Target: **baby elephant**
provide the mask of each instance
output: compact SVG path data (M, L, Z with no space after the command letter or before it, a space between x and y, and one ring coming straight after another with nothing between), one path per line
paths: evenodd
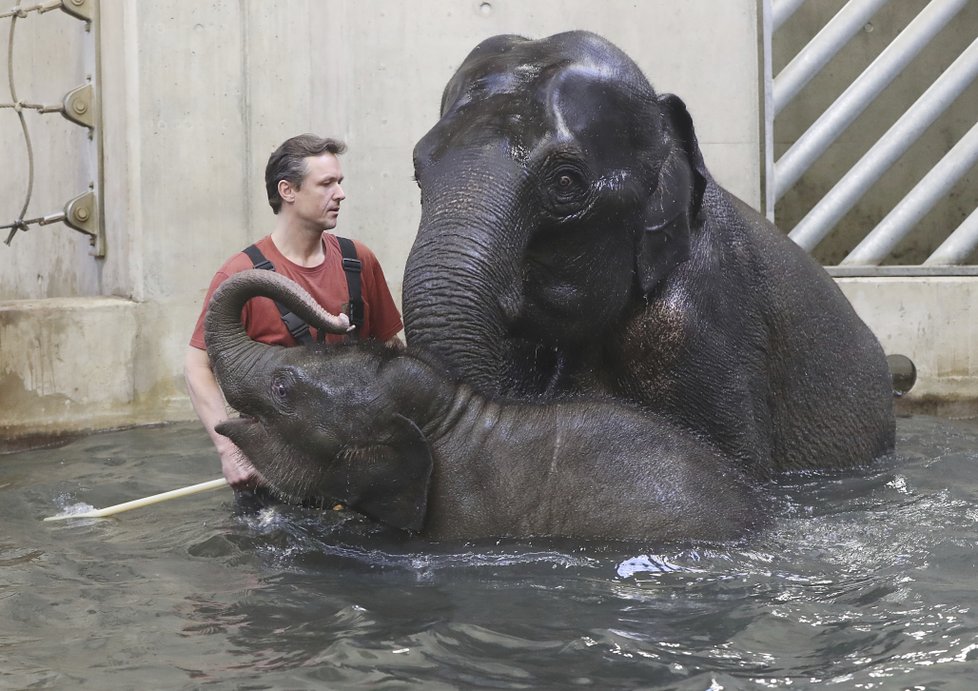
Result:
M296 285L272 272L244 272L228 279L215 295L207 321L207 346L226 397L243 416L222 422L216 429L237 444L277 492L290 500L334 499L382 523L437 539L546 536L667 541L724 539L740 535L755 519L756 495L715 448L663 419L616 403L586 400L532 404L492 401L442 374L440 367L420 356L371 345L287 348L251 342L240 325L241 306L257 293L274 298L311 323L324 318Z

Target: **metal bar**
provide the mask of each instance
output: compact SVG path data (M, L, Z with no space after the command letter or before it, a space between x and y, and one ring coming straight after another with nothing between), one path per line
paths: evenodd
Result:
M978 40L977 38L917 100L799 223L789 234L796 243L810 251L820 242L863 195L950 105L978 75Z
M918 183L857 246L840 264L845 265L879 265L925 215L972 166L978 158L978 124L975 124L956 144Z
M771 18L773 31L777 31L805 2L805 0L774 0L773 5L769 14Z
M760 29L762 44L760 68L762 75L759 104L760 110L760 118L763 128L760 133L761 149L760 154L761 176L761 194L762 212L769 221L774 222L775 203L774 190L775 179L774 154L774 137L772 47L773 43L773 17L776 11L772 6L773 0L762 0L760 17L761 23ZM783 4L786 0L776 0Z
M932 0L872 63L777 161L774 171L774 198L779 200L863 111L933 38L955 16L966 6L968 0Z
M888 266L852 266L848 267L828 266L824 269L833 277L910 277L933 276L978 276L978 266L922 266L904 265L896 266L890 265Z
M779 113L797 94L867 22L879 8L886 4L889 0L850 0L792 60L777 76L774 81L774 113Z
M956 265L963 264L978 246L978 208L976 208L961 224L934 252L922 265L929 267Z

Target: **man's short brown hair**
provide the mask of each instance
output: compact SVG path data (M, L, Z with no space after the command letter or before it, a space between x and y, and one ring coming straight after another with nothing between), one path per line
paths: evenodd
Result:
M339 155L345 152L347 147L342 141L331 138L325 138L312 134L303 134L291 138L282 143L271 155L265 168L265 183L269 203L274 213L278 214L281 208L282 200L278 191L278 183L282 180L289 182L295 189L299 189L307 171L306 157L317 156L327 153Z

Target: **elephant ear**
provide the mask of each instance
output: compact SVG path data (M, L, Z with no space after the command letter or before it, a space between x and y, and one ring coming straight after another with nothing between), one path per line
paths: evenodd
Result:
M380 522L400 529L417 532L422 529L426 513L428 493L433 464L428 444L421 431L414 422L400 415L393 415L391 434L384 444L377 445L337 458L331 468L331 485L342 489L336 496L352 508Z
M657 98L667 139L671 145L668 155L660 168L657 188L650 197L645 213L643 226L639 233L636 257L638 279L643 295L648 295L678 265L688 259L692 224L698 214L708 176L690 116L683 101L675 95L667 94Z

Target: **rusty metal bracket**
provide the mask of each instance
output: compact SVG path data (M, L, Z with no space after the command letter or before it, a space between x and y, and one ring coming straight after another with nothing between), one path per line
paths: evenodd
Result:
M94 88L91 83L87 83L68 92L64 97L61 112L64 117L74 123L86 127L93 131L95 127L95 117Z
M6 224L0 225L0 229L10 229L11 233L4 244L10 245L14 233L27 231L31 225L43 226L61 222L74 230L89 236L89 242L94 248L93 255L97 257L105 257L104 237L100 220L96 194L93 190L89 190L69 200L65 205L63 211L41 217L16 221Z
M61 0L60 9L66 13L81 20L88 22L93 21L95 12L93 0Z
M100 226L97 201L94 191L90 190L66 202L64 209L64 217L63 222L72 229L90 236L90 244L96 246L100 234L99 230ZM97 256L104 255L104 251Z
M95 104L95 91L92 83L86 83L67 92L60 105L47 105L20 101L13 103L0 103L0 108L10 108L19 113L24 110L34 110L40 114L59 113L72 123L94 130L96 125Z

